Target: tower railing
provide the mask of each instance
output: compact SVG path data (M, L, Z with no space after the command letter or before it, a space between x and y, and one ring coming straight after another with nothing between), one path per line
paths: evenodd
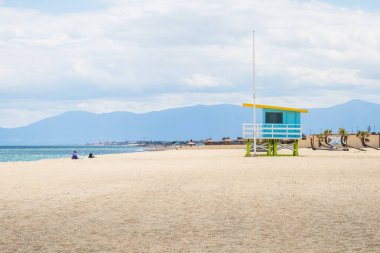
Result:
M256 138L259 139L302 139L302 124L251 124L247 123L243 125L243 139L254 139L254 131L256 134Z

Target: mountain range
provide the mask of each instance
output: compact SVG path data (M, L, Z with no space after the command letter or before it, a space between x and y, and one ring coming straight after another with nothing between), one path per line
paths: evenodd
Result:
M234 138L242 135L242 124L252 122L252 110L236 105L227 105L201 105L144 113L117 112L98 114L80 111L72 111L48 118L23 127L15 128L0 128L0 145L48 145L92 143L102 141L116 141L159 140L164 141L187 140L191 139L200 140L208 138L219 139L228 136ZM353 100L346 103L326 108L309 109L309 113L302 115L302 123L305 134L318 133L325 129L331 129L336 132L338 128L343 127L350 132L355 132L359 130L366 130L370 126L372 131L376 131L376 125L380 130L380 104L372 103L360 100ZM258 108L258 122L261 122L261 112Z

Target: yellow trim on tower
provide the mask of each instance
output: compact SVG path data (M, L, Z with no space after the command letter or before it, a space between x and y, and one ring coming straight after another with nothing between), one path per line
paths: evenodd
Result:
M308 110L304 109L292 108L284 107L274 106L268 105L256 104L256 108L267 109L271 109L287 111L291 111L303 113L308 113ZM248 107L253 108L253 104L249 103L243 103L244 108L245 107Z

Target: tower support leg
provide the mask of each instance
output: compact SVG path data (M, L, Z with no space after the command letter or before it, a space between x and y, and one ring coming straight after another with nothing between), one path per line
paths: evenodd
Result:
M277 156L277 140L273 140L273 155L276 156Z
M293 157L294 156L298 156L299 141L297 140L295 140L294 145Z
M250 157L251 153L250 155L251 150L251 146L250 139L247 139L246 146L246 155L244 156L249 157Z
M267 147L267 156L271 156L272 154L272 140L268 140Z

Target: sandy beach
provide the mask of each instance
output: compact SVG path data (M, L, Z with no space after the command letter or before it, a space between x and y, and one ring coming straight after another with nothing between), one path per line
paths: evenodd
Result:
M365 152L339 152L300 150L301 157L267 157L245 158L243 149L219 150L175 150L117 155L106 155L93 159L72 160L66 159L13 163L0 163L0 252L380 252L380 151L372 150Z

